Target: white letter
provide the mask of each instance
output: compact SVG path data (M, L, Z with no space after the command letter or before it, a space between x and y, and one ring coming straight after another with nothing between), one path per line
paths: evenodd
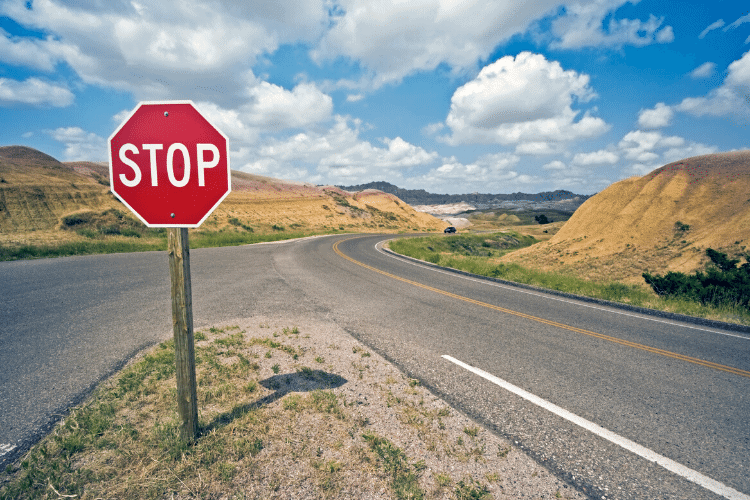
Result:
M133 161L125 156L126 151L132 152L138 154L139 152L136 146L130 143L127 143L122 146L119 151L119 157L122 162L134 170L135 176L133 180L129 181L123 173L119 175L120 180L126 187L134 187L138 185L141 179L141 172L139 166Z
M213 144L198 144L197 147L199 186L205 186L205 175L204 170L208 168L212 168L216 166L220 159L220 154L218 148ZM212 160L209 162L204 161L204 152L208 150L211 151L213 155Z
M164 148L162 144L143 144L142 146L144 150L150 150L150 160L151 182L151 186L157 186L157 173L156 154L156 150L160 150Z
M184 187L188 183L190 175L190 157L187 149L182 143L174 143L168 148L167 157L167 172L171 183L176 187ZM181 152L184 160L184 173L181 181L177 181L174 174L173 158L174 152L176 149Z

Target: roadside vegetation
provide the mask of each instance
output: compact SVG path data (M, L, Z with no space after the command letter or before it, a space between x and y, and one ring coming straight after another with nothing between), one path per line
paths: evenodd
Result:
M306 326L271 327L267 322L206 328L194 334L200 435L192 446L179 439L173 341L162 343L100 386L86 402L75 409L23 457L0 472L0 499L72 498L359 498L385 495L394 499L491 498L491 492L533 491L548 498L565 485L539 477L537 464L521 465L514 449L505 441L476 426L420 386L419 381L404 376L348 336L314 328L312 338Z
M649 277L657 286L652 291L645 283L641 286L606 280L598 281L583 279L571 273L559 272L546 272L524 267L518 264L501 262L498 257L537 242L531 237L512 232L474 235L470 234L397 239L390 242L389 247L395 252L439 265L481 275L599 299L607 300L642 307L741 324L750 325L750 310L741 297L747 297L748 281L740 281L740 276L746 276L750 268L748 264L735 269L736 261L721 260L706 274L700 274L706 284L705 292L707 299L701 300L695 288L688 289L685 283L698 281L697 277L686 277L680 273L669 273L665 278ZM724 283L739 283L733 292L718 291L715 283L722 272ZM728 271L720 271L723 264Z
M746 264L739 266L740 259L730 259L726 254L710 248L705 251L711 262L704 272L699 271L689 275L679 272L668 272L665 276L653 275L647 272L643 272L643 278L658 295L665 297L685 298L708 306L719 307L732 307L750 310L750 254L745 255Z
M112 208L102 212L84 211L62 217L59 226L63 233L69 235L66 241L15 245L10 244L0 245L0 261L97 254L166 250L167 244L167 230L163 228L150 228L125 211ZM200 229L190 230L190 247L196 248L232 246L297 238L319 234L333 234L344 232L343 228L330 228L314 230L305 228L298 224L284 226L277 224L251 226L235 217L229 217L226 226L214 230L210 222Z

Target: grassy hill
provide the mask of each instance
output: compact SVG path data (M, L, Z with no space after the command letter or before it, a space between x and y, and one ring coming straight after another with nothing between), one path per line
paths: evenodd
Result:
M164 230L148 229L109 192L108 164L88 162L62 162L37 150L22 146L0 146L0 254L8 258L17 258L19 248L53 248L71 244L78 249L62 253L86 253L112 250L112 244L120 244L119 251L162 248ZM340 232L376 232L441 231L447 224L434 217L416 211L393 195L374 190L352 193L332 186L320 187L311 184L279 180L232 170L232 192L199 229L191 231L198 246L239 243L301 235Z
M703 268L708 260L705 251L710 247L741 259L750 249L750 150L693 157L668 164L644 176L626 179L616 183L586 201L549 241L508 254L503 260L543 270L569 272L586 278L616 280L628 283L643 283L642 272L663 273L669 271L691 272Z

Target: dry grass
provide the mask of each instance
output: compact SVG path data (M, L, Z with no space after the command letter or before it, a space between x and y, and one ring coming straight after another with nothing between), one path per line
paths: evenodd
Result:
M614 184L585 202L549 241L508 255L503 260L547 271L573 273L579 276L621 281L632 284L641 284L643 270L661 274L671 270L690 273L703 268L707 261L705 250L710 247L737 258L750 250L750 151L694 157L667 165L645 176L627 179Z
M473 423L331 323L307 317L298 327L284 319L256 317L196 332L196 358L201 435L195 445L187 446L178 439L172 343L161 344L101 386L87 403L73 410L69 416L10 470L0 474L0 498L57 498L61 495L74 495L78 498L498 498L554 498L558 492L565 492L565 498L583 498L508 443Z
M370 232L438 231L447 225L430 215L417 212L394 196L376 191L349 193L333 187L320 187L304 183L285 181L233 171L232 176L233 191L195 233L281 234L317 234L343 231ZM25 245L50 246L88 242L93 237L121 243L130 241L128 235L100 234L79 230L92 228L79 227L73 232L63 222L66 217L78 213L91 213L101 215L113 209L130 213L109 191L108 170L106 165L88 162L62 163L36 150L18 146L0 147L0 247L17 248ZM153 235L141 234L139 242L148 245L159 245L161 240Z

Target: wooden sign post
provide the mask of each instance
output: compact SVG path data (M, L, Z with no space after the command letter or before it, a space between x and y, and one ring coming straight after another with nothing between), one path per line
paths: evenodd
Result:
M197 394L195 368L194 341L191 285L188 228L168 228L168 250L171 286L173 329L175 348L175 353L178 411L181 422L181 436L183 440L192 443L197 439L198 431Z
M171 281L172 310L179 416L181 420L181 437L191 444L198 438L198 423L188 229L199 226L231 191L231 175L227 137L203 117L190 101L165 101L161 102L140 102L109 139L110 177L111 191L148 226L168 228L168 252Z

